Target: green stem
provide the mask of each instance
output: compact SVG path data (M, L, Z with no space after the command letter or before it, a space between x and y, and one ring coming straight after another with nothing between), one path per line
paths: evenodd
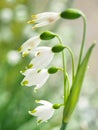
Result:
M65 53L66 52L62 51L62 55L63 63L64 75L64 105L66 103L67 99L67 93L66 80L66 71L65 58Z
M65 59L65 54L63 49L62 53L62 57L63 65L64 74L63 72L64 78L64 108L67 100L68 94L68 92L67 94L68 89L66 85L66 80L68 77L66 75L66 66L65 62L66 64ZM62 125L60 130L66 130L66 128L67 124L63 122L62 121ZM59 39L60 44L63 44L61 39L57 34L58 41Z
M70 83L69 78L67 72L66 74L66 79L68 83L67 92L67 98L69 96L70 92Z
M67 126L67 123L62 122L62 125L60 130L66 130Z
M67 99L67 93L66 80L66 66L65 62L66 64L65 57L65 53L63 49L62 53L62 57L63 65L64 74L63 72L64 78L64 105L66 103ZM62 40L57 34L56 36L58 39L61 45L62 44L63 46Z
M74 57L72 51L69 47L65 46L65 47L69 52L71 56L72 64L72 82L73 84L74 76L74 67L75 69L74 64Z
M85 40L86 34L86 20L85 15L82 15L83 21L83 34L82 43L80 51L78 64L77 70L77 72L79 68L81 63L83 52Z

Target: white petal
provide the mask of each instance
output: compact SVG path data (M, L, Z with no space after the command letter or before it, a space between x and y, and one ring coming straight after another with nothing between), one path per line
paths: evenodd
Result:
M44 100L36 100L36 102L41 104L45 106L52 107L52 103L49 102Z
M42 21L48 18L51 18L55 20L55 19L59 18L59 13L55 12L43 12L45 13L41 13L36 15L37 16L36 20L37 18L37 21Z
M37 121L42 120L42 122L45 121L49 120L53 115L54 113L54 109L52 109L48 107L43 107L41 106L35 110L37 110L35 117L36 115L38 117ZM38 110L39 110L39 111L38 112Z
M54 52L53 54L50 47L40 47L36 48L36 49L35 53L36 57L32 59L30 63L32 66L31 68L40 68L41 69L47 66L52 60L54 56Z
M25 76L27 76L32 70L33 69L28 69L26 70L20 71L21 74Z
M36 24L36 25L31 28L35 29L36 28L45 26L49 24L49 21L45 21L47 20L40 22Z
M33 37L28 40L21 46L20 51L21 52L22 52L23 57L26 53L27 54L32 50L36 48L36 46L38 46L41 40L40 40L39 36L34 36L36 37Z
M22 85L29 86L27 87L31 86L36 85L36 89L41 88L47 80L49 76L49 75L46 69L43 69L40 71L41 70L31 69L23 75L25 75L25 77L22 82Z
M39 78L38 76L39 80L38 78L39 82L39 84L37 84L35 88L34 87L35 91L42 87L46 82L48 80L49 76L48 72L43 72L43 76L42 74Z

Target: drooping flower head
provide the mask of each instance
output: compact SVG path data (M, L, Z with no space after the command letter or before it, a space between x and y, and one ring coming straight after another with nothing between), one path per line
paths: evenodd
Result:
M34 36L36 37L32 37L29 39L24 43L23 44L19 49L19 52L21 52L23 57L27 55L39 45L40 41L41 41L40 36Z
M28 86L29 87L35 85L35 87L36 85L35 90L37 90L43 86L49 77L49 73L48 73L47 69L41 69L43 70L39 69L29 69L25 72L21 74L25 75L25 77L21 83L23 86Z
M45 13L40 13L36 15L33 15L31 16L33 19L27 22L29 23L32 24L30 23L36 24L32 27L34 28L32 29L40 27L45 26L54 22L58 20L60 16L60 14L56 12L43 12Z
M51 49L51 47L47 47L41 46L43 47L37 47L34 51L35 56L31 61L29 65L27 66L25 71L21 71L21 73L25 76L22 82L21 83L22 85L27 86L29 87L34 85L36 86L35 89L36 90L42 87L45 83L49 77L49 74L47 69L44 68L50 63L54 56L54 54Z
M37 118L37 122L40 123L45 122L51 118L53 116L54 112L53 104L47 101L43 100L40 100L36 102L42 104L34 109L35 110L29 111L29 113L30 115L38 117Z
M54 56L54 52L53 54L51 47L41 46L42 47L37 47L34 51L34 55L36 56L32 59L27 68L31 68L29 69L33 68L37 68L41 69L46 67L52 60Z

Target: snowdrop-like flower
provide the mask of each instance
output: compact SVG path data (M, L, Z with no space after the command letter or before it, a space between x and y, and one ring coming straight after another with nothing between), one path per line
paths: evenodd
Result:
M45 122L51 118L53 116L54 112L53 104L47 101L43 100L38 100L40 101L36 101L41 104L43 104L39 106L34 109L35 110L29 111L29 113L30 115L38 117L37 118L37 122L40 123Z
M37 68L41 69L47 66L52 60L54 56L54 54L51 50L51 47L47 47L43 46L41 47L37 47L34 52L35 56L35 58L33 58L27 68L31 68L29 69L33 68Z
M27 22L30 23L36 24L33 26L33 29L40 27L45 26L54 22L58 20L60 16L60 14L56 12L43 12L45 13L40 13L36 15L34 15L31 16L33 19Z
M40 37L41 36L36 36L34 37L33 37L29 39L19 48L19 52L21 52L23 57L27 55L31 52L31 50L35 49L39 44L41 40Z
M27 87L35 85L36 87L34 89L35 91L43 86L49 77L49 74L47 69L44 69L51 61L53 59L54 53L52 51L51 47L47 47L44 46L40 47L35 48L34 52L35 56L35 58L33 58L29 65L26 67L27 69L23 71L20 71L25 77L22 82L21 84L25 86L29 86Z
M45 83L49 77L49 73L48 73L47 69L41 69L43 70L39 69L40 70L36 69L29 69L21 74L25 75L25 77L21 83L23 86L28 86L29 87L34 85L37 86L33 89L35 89L35 91L42 87Z

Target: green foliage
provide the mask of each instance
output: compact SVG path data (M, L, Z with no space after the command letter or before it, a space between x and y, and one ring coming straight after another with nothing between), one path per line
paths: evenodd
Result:
M80 66L79 69L78 69L73 83L72 86L69 97L67 101L66 106L64 112L64 122L67 123L68 122L73 111L74 110L79 99L80 92L83 82L86 70L90 56L92 52L92 50L95 45L94 43L89 49Z

